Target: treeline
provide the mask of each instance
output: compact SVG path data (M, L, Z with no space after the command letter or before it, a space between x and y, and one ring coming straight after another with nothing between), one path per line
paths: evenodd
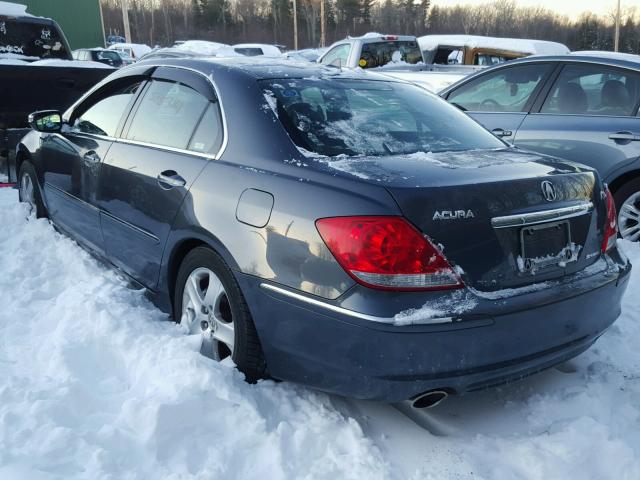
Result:
M574 50L587 49L612 50L614 41L613 15L601 16L585 13L576 21L540 7L518 7L515 0L499 0L478 6L459 6L443 7L431 4L430 0L325 0L326 45L347 35L358 35L372 31L387 33L420 35L458 33L551 40L562 42ZM226 43L257 42L280 44L293 49L293 8L291 0L128 0L131 32L134 42L166 46L177 40L200 39ZM298 34L300 48L317 47L321 42L320 26L321 0L297 0ZM640 10L633 7L623 11L620 33L620 51L640 54ZM101 0L106 32L123 35L121 0Z

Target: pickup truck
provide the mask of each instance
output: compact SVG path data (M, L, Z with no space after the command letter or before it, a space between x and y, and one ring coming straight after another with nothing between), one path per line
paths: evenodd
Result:
M345 68L375 69L380 73L412 82L431 91L436 92L481 69L494 64L538 53L547 54L564 54L570 52L566 46L554 42L461 35L429 35L421 37L369 33L360 37L348 37L331 45L325 53L318 59L319 63Z
M0 88L3 98L0 108L0 183L14 182L16 178L15 166L15 147L19 141L29 130L27 120L28 114L36 110L49 109L65 110L77 100L82 94L109 74L115 70L111 67L95 62L73 62L67 39L56 22L50 19L33 16L27 13L24 6L6 2L0 2Z

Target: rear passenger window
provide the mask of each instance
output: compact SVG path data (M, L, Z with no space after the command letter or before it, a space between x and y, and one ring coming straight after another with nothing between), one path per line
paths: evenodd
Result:
M177 83L162 81L153 81L145 93L139 107L136 112L126 137L131 140L145 142L163 146L185 149L190 146L192 135L203 117L210 103L208 99L189 87ZM207 148L205 142L203 148Z
M635 115L640 101L640 75L622 70L598 65L567 65L563 69L541 109L541 113L594 115L613 116L628 116Z
M465 111L482 112L520 112L524 110L527 103L550 69L550 64L536 64L508 67L481 76L452 91L448 98L449 102Z
M217 104L210 102L189 144L188 149L195 152L213 154L217 153L221 146L223 137L223 131L220 111Z

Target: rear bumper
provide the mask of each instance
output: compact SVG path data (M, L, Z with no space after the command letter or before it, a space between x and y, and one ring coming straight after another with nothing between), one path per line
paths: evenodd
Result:
M255 277L238 274L258 331L271 375L279 379L296 382L318 389L352 397L393 402L407 399L431 389L445 389L460 394L516 380L563 362L585 351L618 317L631 266L615 254L616 259L607 258L605 270L585 272L545 289L503 298L490 299L469 291L438 294L435 300L440 307L447 298L454 311L463 294L471 307L462 313L453 313L453 322L401 326L344 315L339 308L326 308L321 301L308 302L265 287L264 281ZM371 291L359 291L355 291L328 305L339 307L358 305L381 311L380 318L388 318L389 311L401 312L400 305L427 304L434 293L421 297L411 293L376 293L367 301L366 297Z

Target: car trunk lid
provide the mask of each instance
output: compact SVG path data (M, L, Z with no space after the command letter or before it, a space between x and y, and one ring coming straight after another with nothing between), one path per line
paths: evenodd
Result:
M420 154L351 161L344 159L340 169L358 177L384 185L396 200L404 216L441 248L449 261L461 269L466 284L478 290L489 291L519 287L559 278L576 272L597 261L600 253L604 207L596 175L593 171L571 163L511 149L438 154Z

